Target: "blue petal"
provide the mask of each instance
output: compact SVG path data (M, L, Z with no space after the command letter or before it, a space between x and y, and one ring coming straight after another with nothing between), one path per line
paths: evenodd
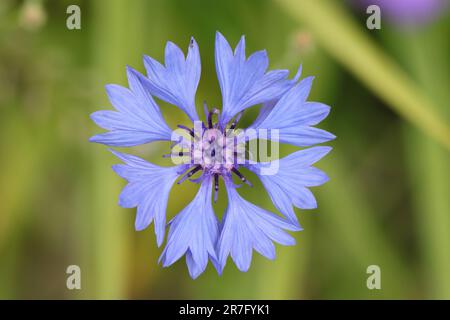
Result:
M240 197L235 188L230 180L225 180L228 194L228 207L223 218L221 233L218 243L218 257L220 268L223 269L230 254L238 269L245 272L249 269L251 262L253 249L269 259L275 259L275 250L273 241L283 245L295 245L295 240L284 230L298 231L302 229L297 226L295 226L270 212L256 206Z
M264 167L274 164L265 162L249 165L246 167L258 175L269 194L276 208L293 224L299 224L293 209L293 206L303 209L312 209L317 207L316 201L312 193L305 187L318 186L328 181L327 175L320 170L311 166L313 164L330 152L331 148L321 146L295 152L284 158L276 161L278 162L278 171L274 174L264 173Z
M148 79L145 83L151 94L161 99L182 109L189 117L193 121L199 119L196 109L195 102L195 97L200 78L201 70L200 56L198 46L193 37L191 39L186 60L181 49L171 42L168 42L165 49L165 66L148 56L144 56L144 62L147 73Z
M191 277L195 278L205 270L209 258L216 260L216 256L215 249L219 231L218 222L213 210L211 199L212 189L212 181L210 177L206 177L203 181L199 190L194 200L175 217L170 223L170 227L167 244L160 258L163 262L164 267L170 266L185 254L187 264Z
M223 106L220 122L223 127L239 112L254 105L277 99L281 96L294 85L298 78L299 74L292 80L288 79L289 70L275 70L266 73L269 61L265 50L260 51L253 53L247 60L245 53L245 38L243 36L237 46L234 53L224 36L218 32L216 33L215 56L216 70L222 94Z
M277 100L272 100L265 103L263 103L260 109L257 117L251 126L252 128L256 128L260 125L259 124L263 122L272 111L277 102Z
M279 142L293 145L301 147L306 147L334 140L336 136L324 130L312 127L304 126L294 126L287 128L279 128L279 137ZM271 128L274 129L278 129L278 128Z
M157 105L151 96L142 84L145 78L136 71L127 66L127 73L130 89L125 88L118 85L107 85L106 88L110 101L117 111L107 110L94 112L91 116L92 120L99 126L110 131L93 136L90 141L118 147L128 147L146 143L158 140L171 140L171 131L164 120Z
M171 187L179 175L180 166L168 167L160 167L146 161L138 157L111 150L113 154L122 160L125 164L114 165L113 170L120 176L129 182L122 191L119 197L119 205L126 208L137 207L137 213L135 223L135 228L139 231L145 229L154 220L156 238L159 247L164 240L166 221L166 211L167 203Z
M187 250L186 253L186 265L187 263L189 273L192 279L196 279L200 274L204 272L204 269L203 269L197 264L193 258L192 254L190 250Z
M303 147L325 142L335 139L334 135L326 131L312 127L326 118L330 111L330 107L324 104L316 102L307 102L306 100L311 89L313 77L307 77L291 89L276 102L273 101L261 109L261 114L250 128L255 129L266 129L270 130L277 129L279 133L279 141L281 142Z

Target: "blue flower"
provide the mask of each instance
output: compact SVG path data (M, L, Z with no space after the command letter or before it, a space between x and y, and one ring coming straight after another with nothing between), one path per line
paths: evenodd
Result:
M275 242L282 245L295 245L295 240L287 231L302 231L293 208L312 209L317 207L317 203L309 188L325 183L328 179L325 173L311 166L330 151L330 147L318 146L301 150L281 159L257 162L253 160L255 151L248 147L252 142L272 140L301 147L307 147L335 139L334 135L314 127L328 115L330 107L321 103L307 101L312 84L312 76L300 81L301 67L294 78L290 79L288 70L268 70L268 59L266 51L259 51L246 58L244 36L233 51L223 36L217 32L215 50L216 69L222 94L222 111L205 106L206 121L200 121L196 108L195 99L201 71L199 50L194 38L190 41L187 57L172 41L166 45L164 66L150 57L144 56L146 76L127 66L129 89L114 84L106 87L109 98L116 111L99 111L90 115L95 123L108 131L94 136L90 141L116 147L129 147L159 140L171 141L171 151L168 155L176 165L161 167L129 154L112 151L124 164L114 165L113 170L128 182L119 197L119 205L126 208L137 207L135 230L143 230L153 222L158 246L163 244L167 226L169 230L167 240L160 259L164 267L168 267L184 256L191 277L196 278L205 270L209 260L221 275L230 255L239 270L247 272L251 263L253 250L270 259L275 259ZM251 171L261 180L275 206L281 215L274 214L247 201L238 194L236 180L252 186L243 173L243 169ZM200 187L194 199L167 224L166 211L169 194L175 182L179 184L188 179ZM192 126L179 125L175 131L167 125L153 96L183 110L192 121ZM224 181L228 198L228 206L220 222L217 217L212 202L217 200L220 177ZM256 105L262 105L259 115L247 131L238 129L239 120L245 110ZM256 134L247 135L251 131Z

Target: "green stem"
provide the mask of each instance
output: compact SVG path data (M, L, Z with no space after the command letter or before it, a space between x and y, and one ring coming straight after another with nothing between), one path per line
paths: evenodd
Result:
M127 255L129 239L132 232L127 214L117 204L117 198L124 183L114 173L111 169L111 159L113 158L105 148L99 145L92 145L92 204L90 212L84 216L84 229L91 233L92 246L87 264L91 277L89 282L85 285L88 294L100 299L119 298L126 298L128 259ZM118 0L114 0L107 3L92 2L92 18L90 27L94 29L92 35L94 69L98 75L95 84L116 83L126 84L125 66L131 62L131 54L138 51L135 47L144 41L139 38L143 27L139 24L144 20L134 18L143 12L144 1L129 2ZM95 98L95 106L92 111L97 110L99 105L104 105L107 99L102 85L98 85L98 91L102 98Z
M414 210L418 224L418 233L421 252L423 259L424 284L429 298L438 299L450 299L450 252L447 247L450 242L450 202L448 198L448 193L450 189L450 155L448 151L427 137L421 136L407 127L405 131L405 136L408 167L411 176ZM428 94L433 97L436 105L443 114L446 110L448 115L448 102L450 98L448 90L449 78L447 57L441 48L448 35L442 32L442 28L438 25L432 28L409 35L402 35L402 39L394 38L388 39L390 43L402 56L402 60L407 62L409 67ZM433 47L432 56L429 49Z
M450 150L450 128L436 112L432 104L423 93L405 74L394 61L384 54L382 50L362 30L366 29L364 25L358 26L336 1L322 0L276 0L286 12L302 23L306 25L315 36L318 43L331 55L371 89L401 116L419 128L426 134L440 143Z

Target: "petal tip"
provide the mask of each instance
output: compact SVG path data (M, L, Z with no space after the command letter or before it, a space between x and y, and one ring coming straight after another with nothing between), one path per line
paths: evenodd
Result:
M101 137L99 135L95 135L91 137L90 137L88 141L92 143L103 143Z

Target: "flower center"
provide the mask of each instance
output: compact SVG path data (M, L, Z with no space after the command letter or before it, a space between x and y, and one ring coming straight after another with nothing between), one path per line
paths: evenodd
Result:
M244 135L242 130L236 128L237 124L241 117L242 113L238 114L228 127L226 125L222 128L219 123L213 121L213 115L219 116L219 110L215 108L208 110L205 103L206 124L201 121L196 121L193 129L182 125L177 125L185 134L180 134L178 142L172 145L172 152L164 157L170 156L174 160L179 163L181 158L183 158L182 162L185 166L184 175L178 182L179 184L188 179L192 182L199 183L206 176L213 176L215 188L214 200L216 203L219 186L219 177L226 179L230 179L234 173L242 182L252 186L251 184L238 169L246 160L246 145ZM201 170L201 176L195 179L189 179L195 174Z

